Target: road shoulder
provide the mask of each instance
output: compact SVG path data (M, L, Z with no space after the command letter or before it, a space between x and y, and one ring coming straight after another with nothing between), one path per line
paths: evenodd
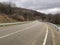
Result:
M49 28L51 29L53 40L53 45L60 45L60 32L58 32L54 26L50 24L48 24Z

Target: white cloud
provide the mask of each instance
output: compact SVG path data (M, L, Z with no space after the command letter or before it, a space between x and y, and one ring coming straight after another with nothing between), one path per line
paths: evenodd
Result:
M29 0L21 0L21 2L27 2Z
M36 11L41 12L47 14L51 13L52 14L60 13L60 8L51 8L53 9L48 9L42 10L38 10Z
M20 7L31 9L36 9L34 10L41 9L45 9L54 8L58 7L56 8L60 8L60 0L0 0L0 2L6 1L4 2L9 1L10 1L14 3L16 3L17 6Z
M0 2L9 2L9 0L0 0Z
M0 2L6 1L4 2L9 1L10 1L14 3L16 3L17 7L21 7L30 9L37 10L44 13L48 14L49 13L53 13L60 12L60 0L0 0Z

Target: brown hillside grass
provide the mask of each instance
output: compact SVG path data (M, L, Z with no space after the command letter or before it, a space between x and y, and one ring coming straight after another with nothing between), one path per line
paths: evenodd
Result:
M0 14L0 22L10 22L13 21L11 22L16 21L14 19L10 18L5 14Z

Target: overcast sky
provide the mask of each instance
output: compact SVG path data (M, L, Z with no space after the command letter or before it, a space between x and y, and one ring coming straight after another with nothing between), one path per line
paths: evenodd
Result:
M54 9L55 9L55 11L59 9L60 9L60 0L0 0L0 2L4 2L2 1L9 2L10 1L17 4L15 5L19 7L26 8L36 10L42 10L43 13L46 9L46 11L52 9L50 10ZM50 12L51 12L52 11L50 11Z

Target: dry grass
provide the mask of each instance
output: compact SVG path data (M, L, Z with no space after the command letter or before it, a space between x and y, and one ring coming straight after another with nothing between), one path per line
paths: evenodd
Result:
M12 22L17 21L13 19L8 17L8 16L4 14L0 14L0 22Z

